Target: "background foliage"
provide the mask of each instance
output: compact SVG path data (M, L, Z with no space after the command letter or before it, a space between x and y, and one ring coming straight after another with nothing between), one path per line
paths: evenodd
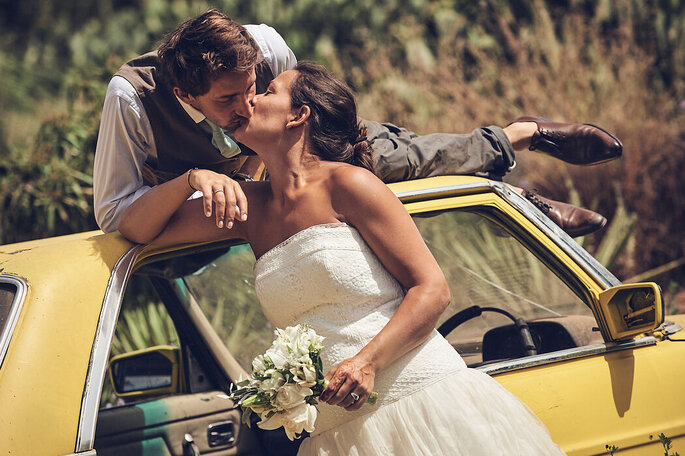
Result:
M683 228L685 205L681 175L685 162L685 17L684 0L385 0L227 0L205 1L155 0L22 0L0 0L0 165L0 242L5 243L96 228L92 213L92 164L101 107L108 79L125 60L155 47L163 35L191 16L217 6L242 23L264 22L277 28L300 59L318 60L346 79L358 93L361 112L364 117L391 121L422 133L441 131L465 132L484 124L504 125L521 114L535 114L554 119L596 123L618 134L626 150L621 160L597 167L575 167L527 152L519 153L519 166L508 181L535 188L548 195L595 207L610 218L624 217L631 222L630 237L622 238L624 255L612 259L614 271L622 278L656 279L666 291L677 292L685 282ZM590 249L597 248L609 230L584 241Z

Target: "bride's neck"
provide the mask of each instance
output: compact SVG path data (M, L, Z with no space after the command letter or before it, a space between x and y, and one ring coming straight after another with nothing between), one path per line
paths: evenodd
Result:
M298 142L284 151L277 152L263 158L266 167L269 173L269 179L273 197L276 202L282 201L284 203L295 198L314 178L317 170L320 168L321 161L319 157L311 153L308 145L303 142Z

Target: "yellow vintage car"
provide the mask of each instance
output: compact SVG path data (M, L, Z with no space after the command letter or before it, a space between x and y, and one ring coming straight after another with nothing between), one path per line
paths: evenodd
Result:
M243 241L229 241L162 248L131 244L116 233L90 232L0 247L0 455L193 455L294 454L297 448L280 433L241 425L241 416L227 395L231 382L248 373L252 358L270 346L274 331L261 312L252 288L253 253ZM607 445L618 447L621 455L663 455L659 434L672 438L675 450L685 451L685 394L681 391L685 370L685 318L675 315L664 320L661 292L654 283L623 284L532 205L502 183L471 177L440 177L390 185L412 216L449 280L453 300L438 327L470 366L487 372L525 402L548 427L554 440L570 455L607 454Z

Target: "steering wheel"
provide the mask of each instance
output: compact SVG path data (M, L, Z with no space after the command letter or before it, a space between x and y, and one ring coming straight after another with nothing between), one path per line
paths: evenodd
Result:
M479 316L484 312L494 312L504 315L513 321L515 326L519 333L523 347L527 356L536 355L537 351L529 328L526 321L522 318L516 317L512 314L502 309L493 307L481 307L476 305L461 310L442 323L437 330L444 338L457 327L467 321Z

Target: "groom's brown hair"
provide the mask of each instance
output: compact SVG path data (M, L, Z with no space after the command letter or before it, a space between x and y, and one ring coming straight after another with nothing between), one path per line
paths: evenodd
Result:
M245 28L220 11L212 9L194 18L187 20L173 32L166 36L158 51L165 74L173 85L193 96L202 95L209 90L211 82L223 73L251 71L262 58L257 45Z

